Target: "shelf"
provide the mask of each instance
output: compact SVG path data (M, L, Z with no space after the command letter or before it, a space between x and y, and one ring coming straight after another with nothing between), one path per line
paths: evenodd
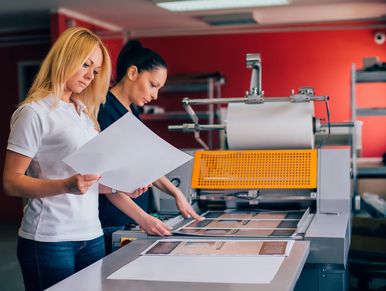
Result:
M358 161L358 178L386 178L386 167L382 162L382 158L359 158Z
M386 71L356 71L356 82L359 83L378 82L386 82Z
M161 114L145 114L141 115L142 120L156 126L158 122L163 128L166 124L170 125L172 124L193 123L193 121L188 112L182 111L183 105L181 102L183 98L187 97L191 99L195 98L200 99L206 99L221 98L221 86L225 84L225 77L219 72L202 72L204 73L174 75L169 77L165 85L160 92L166 99L163 107L161 102L158 104L165 109L165 112ZM201 124L205 124L212 123L216 117L215 110L216 107L212 105L203 105L193 109ZM209 148L213 148L213 146L217 141L216 137L219 135L213 131L209 131L205 136L205 142ZM173 106L173 98L175 104L179 103L181 107L177 107Z
M193 122L188 114L184 111L171 111L161 114L141 114L140 117L142 120L147 121L168 120L183 120L190 121L190 123L194 123ZM203 119L205 120L209 118L209 115L207 111L198 111L196 113L199 119Z
M205 83L187 84L181 84L183 83L177 84L169 84L162 88L162 92L172 93L187 92L204 92L208 89L208 85L206 81Z
M179 75L170 77L165 86L162 90L162 92L175 93L182 92L180 93L189 92L207 92L210 85L210 80L221 85L225 84L225 79L223 75L217 71L213 73L203 74L199 74Z
M356 121L357 117L362 116L386 116L386 107L383 107L383 103L380 107L357 107L357 99L356 92L358 83L375 83L386 82L386 70L383 70L384 66L384 63L379 63L380 67L373 71L367 70L357 70L355 64L352 64L351 69L351 115L353 120ZM381 161L369 163L367 158L365 165L362 160L357 158L361 155L357 148L361 146L361 135L354 131L353 141L357 141L353 145L352 158L353 184L353 188L355 199L358 194L358 179L371 178L386 178L386 168Z
M368 167L369 168L358 168L358 174L357 172L358 178L386 178L386 167L376 167L372 168Z
M386 115L386 108L382 108L380 107L378 108L357 108L356 110L356 114L359 116L381 116Z

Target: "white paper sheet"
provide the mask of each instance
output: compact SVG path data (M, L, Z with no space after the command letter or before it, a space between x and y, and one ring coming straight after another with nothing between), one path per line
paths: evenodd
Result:
M183 164L190 160L192 157L174 147L162 139L149 129L132 114L127 113L117 121L75 152L64 159L64 162L81 174L98 174L102 176L100 183L118 190L127 192L131 192L138 188L149 184Z
M269 284L275 276L281 265L285 257L272 256L246 257L234 257L172 256L141 256L110 275L107 279L128 280L158 281L181 282L223 283L246 284Z
M219 256L213 255L181 255L165 254L163 255L145 254L159 242L176 242L191 241L188 239L163 239L158 240L141 253L141 256L110 275L107 279L157 281L182 282L223 283L246 284L269 284L275 276L286 256L290 254L294 241L292 240L285 240L287 243L286 250L284 255L257 255L253 256L239 255L234 255L230 256L226 255ZM223 241L242 243L245 242L256 242L256 240L218 240ZM206 242L209 240L194 240L194 242ZM284 240L267 240L267 242L278 241ZM266 240L259 240L258 241L263 242Z

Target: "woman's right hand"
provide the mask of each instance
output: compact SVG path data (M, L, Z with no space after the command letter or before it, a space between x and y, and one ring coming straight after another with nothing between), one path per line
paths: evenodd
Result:
M82 174L79 174L72 176L64 180L65 182L65 188L67 193L76 194L83 194L87 192L91 186L95 183L100 179L99 175L90 174L80 175Z
M143 221L139 222L139 224L144 231L148 234L153 235L165 236L166 235L171 235L170 228L160 220L148 214L146 214Z

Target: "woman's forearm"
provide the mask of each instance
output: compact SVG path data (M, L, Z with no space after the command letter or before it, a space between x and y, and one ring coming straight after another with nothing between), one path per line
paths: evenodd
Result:
M10 196L30 198L40 198L66 193L68 179L52 180L35 178L27 176L25 174L31 162L31 158L12 151L7 150L4 166L3 177L3 184L5 192Z
M154 182L153 185L155 186L162 191L174 197L175 198L177 198L178 195L183 195L183 193L172 183L171 183L167 177L163 176Z
M148 214L141 208L129 197L123 193L119 192L116 194L106 194L106 196L109 200L112 203L123 212L137 222L146 233L156 235L162 236L167 235L171 235L170 227L168 226L158 219Z
M10 196L29 198L42 198L62 194L67 192L66 179L54 180L32 178L27 176L23 174L15 174L13 175L9 175L4 177L3 182L5 192Z

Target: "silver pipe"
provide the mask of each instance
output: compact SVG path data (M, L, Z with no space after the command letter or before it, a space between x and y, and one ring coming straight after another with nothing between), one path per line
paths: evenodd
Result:
M223 124L196 124L198 125L192 124L183 124L181 125L169 125L168 128L171 131L183 131L187 132L200 131L221 130L225 130L227 125ZM332 123L331 122L330 127L353 127L355 126L354 122L335 122L337 123ZM321 126L323 128L328 128L328 124L326 123L322 123Z
M247 101L248 99L244 97L233 97L231 98L223 98L203 99L192 99L184 98L183 103L187 102L188 104L195 105L199 105L211 103L214 104L233 103L242 103Z
M224 124L210 124L212 125L204 124L198 124L197 126L194 124L184 124L180 125L169 125L168 128L169 131L182 131L186 132L201 131L220 130L224 130L226 129L226 125Z
M253 64L252 68L252 72L250 84L250 94L253 94L254 90L258 95L260 95L262 91L261 86L261 66L260 62L257 62Z
M190 105L189 103L183 103L183 105L186 111L189 115L194 123L197 125L198 123L198 117L193 109Z
M209 150L209 148L207 144L202 140L200 136L200 132L199 131L195 131L194 134L194 136L196 140L205 150Z
M330 123L330 127L355 127L355 123L353 122L338 122L334 123ZM321 127L323 128L327 128L329 126L328 123L321 123Z
M214 97L214 80L213 78L209 78L207 86L208 86L208 99L213 99ZM214 124L214 105L215 104L212 103L208 104L208 124ZM210 132L208 134L208 144L209 148L213 148L213 134L214 133Z
M249 98L245 97L232 97L230 98L224 98L202 99L194 99L184 98L183 101L184 106L189 105L187 104L193 105L214 104L236 103L248 103ZM291 97L264 97L264 102L293 102L293 98ZM305 101L324 101L328 99L328 96L311 96Z

